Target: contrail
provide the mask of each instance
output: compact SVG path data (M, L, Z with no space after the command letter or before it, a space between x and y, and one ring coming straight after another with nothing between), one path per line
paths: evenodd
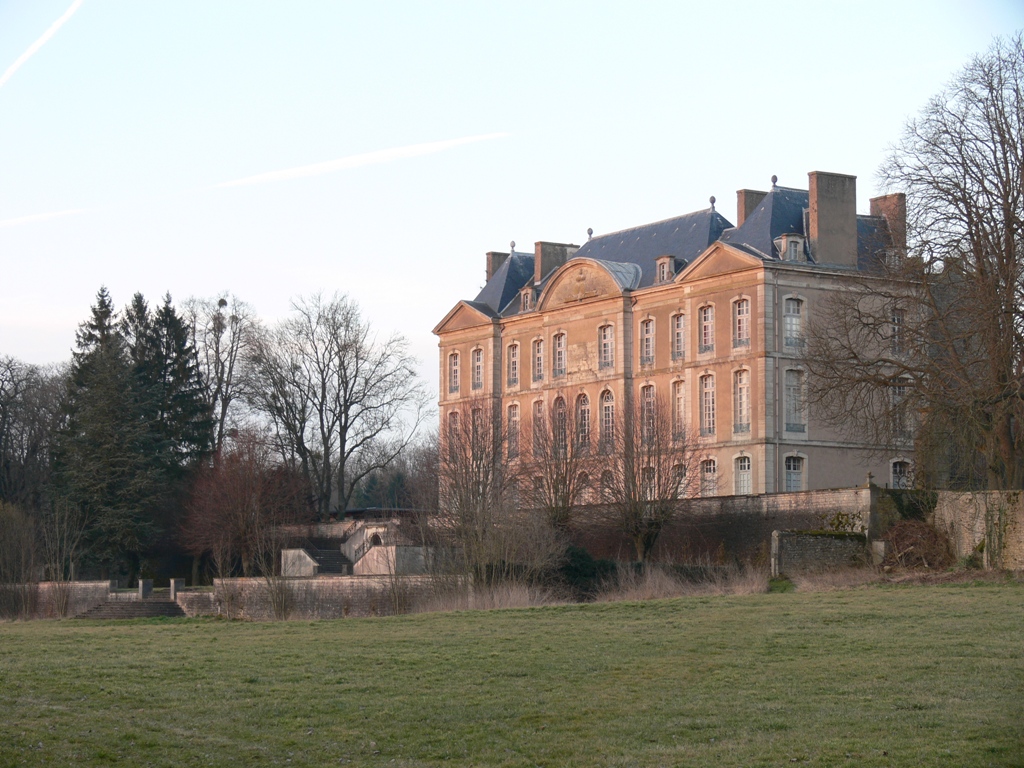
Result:
M448 140L418 144L353 155L329 161L264 173L235 180L219 183L215 187L230 187L263 183L319 175L352 168L389 162L396 160L435 153L466 144L507 137L509 133L493 133Z
M56 218L79 214L84 212L88 209L67 209L65 210L36 214L15 218L0 220L0 228L10 227L44 221Z
M75 0L68 10L56 21L6 70L0 78L0 88L4 85L23 64L41 48L78 9L82 4L83 0Z

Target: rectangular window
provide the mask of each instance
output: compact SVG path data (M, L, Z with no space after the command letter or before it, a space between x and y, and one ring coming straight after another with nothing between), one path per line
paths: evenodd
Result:
M641 440L642 444L647 445L651 444L655 441L656 421L656 413L655 390L653 385L646 385L641 388Z
M519 362L518 360L519 344L511 344L507 350L507 385L510 387L517 387L519 383Z
M700 383L701 405L700 411L701 427L701 436L715 435L715 381L713 375L705 375L700 378Z
M477 390L482 389L483 385L483 350L476 349L471 352L472 360L472 389Z
M717 495L717 462L713 459L709 459L701 462L700 468L701 472L700 483L702 496L708 497Z
M685 315L681 314L677 314L672 317L672 356L673 360L683 360L685 357Z
M610 391L605 391L601 397L600 449L604 453L609 453L614 449L615 435L615 411L614 398Z
M552 375L556 378L565 376L566 372L566 333L559 333L554 336L553 341L553 370Z
M748 495L752 492L751 469L751 461L750 457L742 456L735 459L735 484L734 493L737 495Z
M706 306L699 309L700 323L700 338L699 353L703 354L713 352L714 350L714 306Z
M654 364L654 321L650 319L641 320L640 327L640 361L641 365L649 366Z
M897 355L903 353L904 343L904 311L899 309L892 310L890 337L890 344L891 352Z
M744 347L750 346L750 301L747 299L742 299L734 302L734 321L733 348Z
M796 492L804 490L804 483L803 478L804 462L803 458L790 456L785 458L785 490L788 492Z
M545 431L544 405L541 400L534 403L532 430L533 440L533 451L535 456L541 456L543 453L543 449L546 436Z
M533 342L533 381L541 381L544 377L544 346L542 340L537 340Z
M785 375L785 431L802 433L806 431L806 424L804 408L803 383L803 372L796 370L786 370Z
M750 390L750 372L746 370L739 370L734 375L734 402L733 429L734 433L750 433L750 409L751 405Z
M614 367L614 328L608 324L599 328L599 368L604 369L608 369Z
M799 299L786 298L784 304L784 346L793 349L802 349L804 345L802 322L802 308L803 302Z

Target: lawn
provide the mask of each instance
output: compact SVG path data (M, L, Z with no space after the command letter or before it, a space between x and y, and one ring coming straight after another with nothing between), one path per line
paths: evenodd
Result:
M1019 583L904 587L876 586L830 593L790 593L313 622L251 623L205 620L106 622L68 621L0 624L0 765L350 765L643 766L675 765L1024 766L1024 585Z

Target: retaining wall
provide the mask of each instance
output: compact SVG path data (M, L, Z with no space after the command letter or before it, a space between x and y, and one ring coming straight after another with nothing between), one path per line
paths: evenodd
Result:
M1017 491L994 491L970 493L941 491L937 495L937 503L930 521L934 527L948 536L958 560L979 552L982 556L984 567L1024 570L1024 493Z

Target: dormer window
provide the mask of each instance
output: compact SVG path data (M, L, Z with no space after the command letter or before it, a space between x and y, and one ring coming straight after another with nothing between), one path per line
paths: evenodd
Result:
M807 261L804 250L804 239L801 235L793 233L787 233L776 239L774 242L782 260L790 262L803 262Z
M524 312L532 310L532 296L533 288L526 288L521 293L521 302L520 311Z
M663 283L670 282L674 275L674 258L671 256L661 256L656 261L656 283Z

